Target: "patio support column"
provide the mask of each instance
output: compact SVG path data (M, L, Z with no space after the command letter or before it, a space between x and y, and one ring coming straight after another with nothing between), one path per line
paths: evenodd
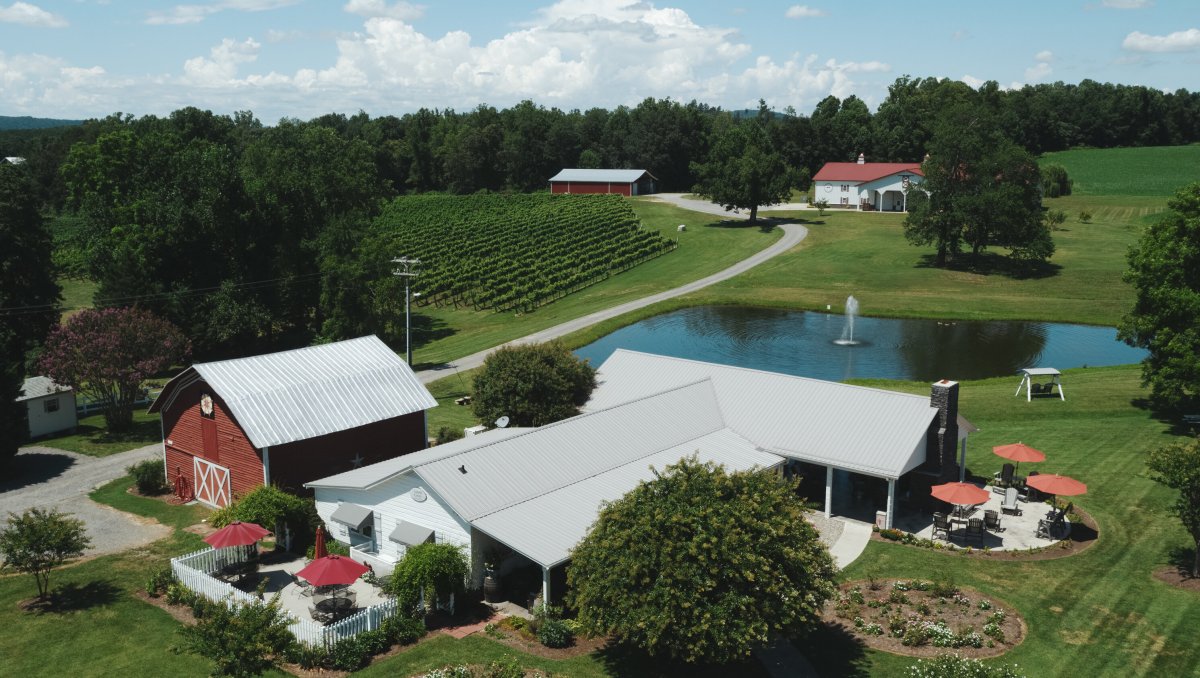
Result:
M890 530L893 526L895 507L895 493L896 479L890 478L888 481L888 492L886 512L886 527Z
M825 502L824 515L827 519L831 517L831 512L832 494L834 470L832 466L827 466L825 489Z
M960 461L959 465L960 467L959 482L965 482L965 462L967 447L967 439L965 436L961 441Z
M543 605L548 607L550 604L550 567L543 567L542 599Z

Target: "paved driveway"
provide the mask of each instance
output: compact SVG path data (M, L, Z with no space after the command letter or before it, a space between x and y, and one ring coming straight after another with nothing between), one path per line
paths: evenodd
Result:
M643 307L692 292L736 276L798 245L807 236L808 230L800 224L781 224L784 236L768 247L717 273L672 289L629 302L584 316L459 359L433 369L421 370L416 373L419 379L426 384L452 374L458 370L468 370L481 366L486 357L502 346L543 342L551 340ZM748 214L726 212L722 207L707 202L684 198L679 194L658 194L657 197L685 208L735 219L748 219Z
M156 444L99 459L46 447L34 446L22 448L15 460L19 470L18 476L0 479L0 519L36 507L71 513L84 521L94 546L86 555L97 555L118 552L144 545L169 535L171 529L158 523L93 502L87 495L93 489L125 474L125 467L145 459L159 458L162 445Z

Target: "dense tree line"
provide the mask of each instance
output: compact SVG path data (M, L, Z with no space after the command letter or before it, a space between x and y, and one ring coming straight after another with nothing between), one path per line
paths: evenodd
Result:
M989 82L976 90L958 81L901 77L875 113L858 97L826 97L807 117L793 110L728 112L704 104L650 98L633 107L563 111L526 101L503 110L484 105L465 112L423 109L400 117L330 114L305 122L287 118L267 127L247 111L228 116L186 107L165 117L117 115L43 133L0 133L0 155L24 155L25 190L53 227L57 268L96 280L102 305L140 304L183 329L200 359L306 343L316 337L334 339L364 330L360 295L364 274L360 242L387 200L407 193L541 190L562 167L646 168L658 177L661 191L700 190L733 206L744 199L718 189L723 176L751 176L730 146L750 147L770 170L772 196L785 192L775 178L804 189L823 162L852 160L862 151L870 161L916 161L936 145L935 134L951 110L989 120L989 133L1030 154L1072 147L1200 142L1200 95L1181 90L1171 94L1145 88L1094 83L1038 85L1008 92ZM964 243L974 250L1004 244L1009 235L975 230Z

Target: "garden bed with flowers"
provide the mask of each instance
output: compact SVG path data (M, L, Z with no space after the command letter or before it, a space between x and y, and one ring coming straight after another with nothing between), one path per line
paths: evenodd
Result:
M1026 634L1024 621L1012 607L972 589L958 586L947 580L867 580L847 583L840 587L837 596L827 604L823 616L825 622L839 627L872 648L903 655L931 657L951 649L965 657L990 657L1002 654L1021 642Z

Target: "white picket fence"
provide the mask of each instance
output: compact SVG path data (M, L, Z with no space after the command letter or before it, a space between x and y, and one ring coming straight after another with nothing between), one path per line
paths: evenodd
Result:
M233 549L215 549L209 548L171 559L171 568L176 578L189 589L215 602L225 602L232 606L233 602L246 603L259 601L256 596L242 591L225 582L215 579L210 575L226 565L241 559Z
M236 548L224 549L209 548L171 559L172 571L180 582L189 589L215 602L226 602L226 604L259 602L257 596L242 591L210 575L227 565L245 559ZM364 632L378 629L384 620L396 614L397 606L395 599L367 608L334 624L325 625L306 619L299 619L289 614L291 621L288 628L299 641L309 645L330 647L337 642Z

